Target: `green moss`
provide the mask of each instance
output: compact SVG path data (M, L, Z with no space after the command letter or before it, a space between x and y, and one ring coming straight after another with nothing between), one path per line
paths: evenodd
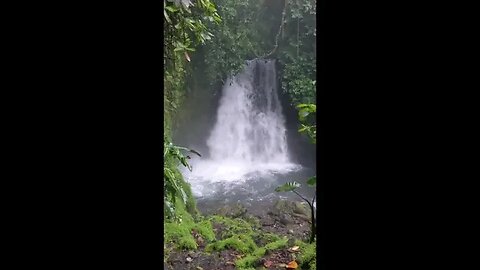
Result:
M284 238L267 244L263 247L258 248L248 255L243 258L236 261L236 267L239 269L247 269L251 267L254 267L256 263L260 258L264 256L267 251L275 250L278 249L282 248L286 246L288 242L288 238Z
M259 258L258 256L252 255L248 255L243 258L236 261L235 264L238 269L247 269L253 266Z
M253 230L251 224L248 222L242 219L238 218L234 218L234 219L226 217L216 215L209 218L212 222L219 223L225 226L226 228L222 233L222 239L229 238L238 234L249 235L251 236L253 234Z
M265 233L263 236L264 240L265 238L267 242L274 242L281 239L281 237L275 234L271 233Z
M288 238L284 238L273 242L269 243L265 245L265 249L270 250L274 250L282 248L286 246L287 246L288 240Z
M303 269L316 269L316 244L315 242L310 244L298 240L294 243L300 247L300 251L298 259L299 264L302 268Z
M243 253L250 253L256 250L258 248L257 247L250 235L235 235L231 237L224 240L218 241L214 243L207 245L206 249L204 249L208 252L210 252L216 250L218 251L230 248L235 249Z
M198 246L194 238L190 235L191 236L183 236L179 239L178 244L178 248L182 249L191 250L196 250Z
M246 256L235 262L236 268L241 270L252 269L256 266L257 261L265 255L269 251L280 249L288 246L288 238L279 236L271 233L264 233L258 230L254 231L251 224L244 220L236 218L234 219L221 216L212 216L207 219L201 219L196 222L186 210L184 206L179 205L178 214L182 217L182 222L176 223L165 223L165 240L169 243L174 243L175 247L183 249L197 249L197 245L191 231L194 230L210 243L205 248L205 252L219 251L227 249L235 249ZM305 267L314 267L315 247L302 242L297 243L302 246L304 254L300 254ZM216 241L213 229L213 223L219 223L223 225L226 237ZM262 247L257 246L254 240L255 237L259 237L268 244Z
M288 238L279 236L271 233L265 233L257 230L253 230L254 223L238 218L230 218L216 215L210 217L209 220L213 223L218 223L224 226L222 240L207 245L206 250L207 252L224 250L225 249L231 248L241 252L247 256L240 259L235 262L237 269L253 269L257 261L266 254L266 252L282 248L288 245ZM253 239L257 237L268 243L263 247L258 247Z
M184 223L165 223L164 226L164 230L165 242L167 243L183 237L187 235L189 235L189 227Z
M186 205L185 205L180 197L177 197L175 205L175 209L177 217L182 221L178 223L185 223L192 224L194 223L194 219L192 215L187 210Z
M317 269L316 264L316 259L315 259L311 261L309 265L311 267L308 269L313 270Z
M186 197L186 202L184 205L181 195L177 193L176 199L175 210L175 214L178 215L181 210L184 209L191 215L195 217L199 215L196 205L195 199L191 190L191 186L188 182L184 180L183 176L178 168L178 160L166 159L165 166L169 168L172 172L176 180L178 185L182 188L185 193ZM178 210L177 208L183 208Z
M177 214L180 218L182 222L166 222L164 225L164 235L166 243L173 243L175 247L181 249L194 250L198 247L196 243L195 239L192 234L192 231L195 230L205 239L209 242L215 240L215 235L212 228L211 222L207 220L203 220L197 223L195 223L191 215L186 211L184 207L182 209L182 203L177 203Z
M183 176L177 168L176 167L173 171L175 175L176 179L179 179L179 182L185 193L187 197L186 208L187 212L194 216L198 215L199 213L197 209L195 200L192 192L190 183L184 180Z
M251 225L247 221L237 218L234 219L222 216L214 215L208 219L213 223L217 223L221 224L225 227L222 233L222 239L214 243L207 245L206 251L209 252L216 250L218 251L230 248L232 248L244 253L248 253L252 252L258 248L253 240L253 231Z
M176 213L179 220L178 222L164 222L164 237L166 243L173 243L177 248L182 249L188 249L193 250L197 248L195 240L191 233L193 228L196 227L192 216L186 211L185 206L181 200L182 199L176 199Z
M252 255L256 256L258 258L263 257L261 256L265 255L266 251L266 248L265 247L261 247L254 251Z
M211 222L208 220L204 220L195 225L195 228L198 232L200 234L208 241L212 241L215 240L215 235L212 226Z

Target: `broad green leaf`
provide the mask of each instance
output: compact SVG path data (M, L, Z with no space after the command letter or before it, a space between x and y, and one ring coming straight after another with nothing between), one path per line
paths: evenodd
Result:
M301 124L301 128L297 131L302 132L303 132L310 129L310 127L303 124Z
M299 109L304 109L310 112L315 112L316 110L316 104L300 104L296 106Z
M299 111L299 117L302 122L310 113L311 112L306 111L308 110L303 109Z
M180 157L180 160L182 164L186 167L188 167L188 164L185 158L186 157Z
M164 9L164 13L165 19L166 19L168 23L171 23L171 21L166 11Z
M308 106L308 104L300 104L295 107L299 108L304 108Z
M200 157L201 157L201 154L198 152L192 149L191 149L184 147L176 146L177 149L188 151L194 153Z
M292 191L301 186L300 185L300 184L294 181L290 182L288 182L283 185L280 186L275 189L276 192L285 192Z
M184 204L188 203L187 202L187 196L184 190L182 189L184 188L180 188L180 193Z
M316 176L312 177L307 180L307 184L310 186L315 186L316 184Z
M165 9L173 13L174 12L178 11L178 9L171 6L165 6Z

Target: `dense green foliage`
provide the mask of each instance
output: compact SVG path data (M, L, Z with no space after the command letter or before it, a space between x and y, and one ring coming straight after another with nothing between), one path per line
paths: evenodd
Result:
M215 0L218 9L218 13L222 19L219 24L207 23L208 28L212 35L214 42L208 43L201 47L199 55L201 60L191 62L200 68L211 85L224 81L229 75L237 73L242 67L246 60L257 58L271 58L278 59L279 63L282 89L290 98L292 106L304 103L315 103L316 97L316 0L247 0L243 1Z
M315 125L316 119L315 121L316 105L314 104L300 104L296 107L299 109L299 119L301 123L301 128L300 126L299 132L304 133L308 136L313 144L316 144L316 123Z
M189 185L184 181L182 176L177 167L180 163L187 168L191 169L185 157L180 151L185 150L197 153L192 150L175 146L171 143L171 125L173 116L178 110L185 93L184 89L185 85L185 78L188 68L187 63L191 61L189 53L194 52L196 46L204 44L211 39L212 35L207 29L206 24L211 22L218 23L221 21L215 6L211 0L201 0L192 2L189 0L164 1L164 64L165 68L164 81L164 106L165 110L164 127L164 162L165 218L176 218L175 212L177 208L177 198L181 198L181 203L186 206L190 213L194 213L196 211L193 197L192 197Z
M237 1L225 0L215 0L222 20L220 24L210 26L215 39L215 43L205 45L204 55L207 77L211 82L222 81L231 74L237 73L242 67L246 60L257 58L266 51L271 49L273 45L273 37L270 26L279 24L279 18L275 18L274 14L265 6L264 1L254 0ZM278 20L276 24L270 22Z
M284 29L279 47L280 47L278 57L282 67L282 87L285 92L289 94L293 105L297 105L301 103L315 103L316 97L316 0L286 0L286 17L284 23Z
M201 156L199 153L194 150L183 147L176 146L169 142L168 138L164 138L164 187L165 195L164 199L165 207L165 218L175 218L176 202L178 197L180 198L182 203L187 206L187 209L191 212L195 213L195 208L189 185L184 181L182 176L177 167L179 163L191 170L191 168L187 161L187 156L181 153L181 151L187 151L195 154Z
M164 0L164 55L163 53L165 71L164 78L164 104L166 117L170 118L173 112L178 109L184 95L185 77L188 68L185 64L191 61L189 53L194 52L196 46L204 44L211 39L212 35L207 29L206 24L211 22L218 23L221 21L215 6L211 0L200 0L192 2L188 0L184 0L168 1ZM165 131L170 132L170 126L164 124Z
M205 78L212 84L226 79L226 77L239 71L246 60L256 58L275 58L279 60L282 80L282 89L289 95L293 105L297 105L301 103L315 103L316 90L316 0L249 0L241 1L219 0L203 0L199 1L177 0L164 2L165 8L165 40L164 61L166 68L164 79L166 88L170 90L165 92L165 99L166 109L170 111L177 109L184 93L186 72L195 66L205 72ZM193 66L184 64L191 61L191 54L198 49L200 60L192 62Z
M306 243L302 241L297 240L294 245L298 245L302 251L298 257L297 258L298 261L301 268L302 269L317 269L316 264L316 244L315 242L311 243Z
M181 223L167 222L165 224L165 243L172 243L175 247L180 249L195 250L198 246L192 233L194 231L204 239L207 243L211 242L215 240L215 235L212 226L211 222L207 220L203 220L199 222L195 222L188 214L184 213L183 218Z

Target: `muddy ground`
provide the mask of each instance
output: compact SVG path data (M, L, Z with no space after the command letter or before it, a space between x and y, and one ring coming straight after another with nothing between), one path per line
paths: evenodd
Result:
M291 250L295 240L307 240L310 234L311 225L308 205L298 202L281 200L265 205L247 208L241 204L227 205L215 210L211 210L205 215L215 214L235 218L240 218L252 221L258 225L256 230L267 233L268 232L276 234L280 236L287 236L289 241L286 247L271 251L267 251L263 257L256 261L256 269L286 269L286 264L295 259L295 252ZM164 264L164 269L181 270L186 270L190 269L197 270L236 269L235 264L236 260L242 258L242 254L234 249L230 249L219 251L213 251L208 254L205 251L206 244L201 237L196 236L194 231L193 233L198 245L198 249L194 251L173 250L169 252L169 256L167 260ZM216 240L221 240L225 227L217 223L213 223L213 229L216 236ZM266 244L262 239L254 239L255 243L260 247Z

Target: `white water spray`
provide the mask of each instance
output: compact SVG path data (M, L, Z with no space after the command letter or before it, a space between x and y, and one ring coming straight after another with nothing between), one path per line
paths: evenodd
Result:
M237 76L227 80L217 113L217 121L207 142L211 159L218 162L225 161L234 161L253 164L258 163L274 162L283 163L288 162L285 122L277 92L277 86L274 61L249 61L243 72Z
M190 160L194 171L184 173L193 186L193 191L205 188L205 182L232 182L245 181L260 174L283 173L297 169L300 167L290 162L287 145L285 122L282 112L282 107L278 95L275 60L252 60L247 63L242 72L228 79L223 88L217 115L217 120L207 141L210 157Z

